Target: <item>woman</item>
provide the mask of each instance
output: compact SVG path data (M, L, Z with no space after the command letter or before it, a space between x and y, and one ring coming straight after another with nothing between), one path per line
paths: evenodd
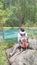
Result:
M16 51L17 48L23 45L20 45L24 42L22 41L27 42L27 34L24 30L24 27L22 25L20 28L20 32L18 34L18 43L14 48L12 53L10 53L10 56L14 55Z

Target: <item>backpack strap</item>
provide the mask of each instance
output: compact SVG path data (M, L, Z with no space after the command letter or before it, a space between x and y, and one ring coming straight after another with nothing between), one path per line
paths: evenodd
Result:
M25 33L23 34L20 33L21 36L25 36Z

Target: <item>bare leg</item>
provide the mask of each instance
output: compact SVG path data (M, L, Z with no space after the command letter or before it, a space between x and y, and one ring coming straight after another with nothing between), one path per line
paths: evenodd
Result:
M14 55L16 51L16 50L20 45L21 44L17 44L14 48L12 53L10 53L10 56Z

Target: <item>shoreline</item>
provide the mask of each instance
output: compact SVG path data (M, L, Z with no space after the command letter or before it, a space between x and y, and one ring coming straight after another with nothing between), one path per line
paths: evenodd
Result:
M19 29L19 27L3 27L5 31L6 30L11 29L11 28L15 29ZM37 27L23 27L26 29L37 29Z
M8 30L12 28L13 29L19 29L19 27L4 27L3 26L4 30ZM37 27L25 27L23 28L28 29L35 30L33 29L37 30ZM1 28L0 30L1 32Z

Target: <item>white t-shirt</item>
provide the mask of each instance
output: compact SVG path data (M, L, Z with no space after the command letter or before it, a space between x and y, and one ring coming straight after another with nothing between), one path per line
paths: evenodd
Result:
M21 35L19 34L25 34L26 37L27 35L26 31L22 32L20 31L18 34L18 42L19 42Z

